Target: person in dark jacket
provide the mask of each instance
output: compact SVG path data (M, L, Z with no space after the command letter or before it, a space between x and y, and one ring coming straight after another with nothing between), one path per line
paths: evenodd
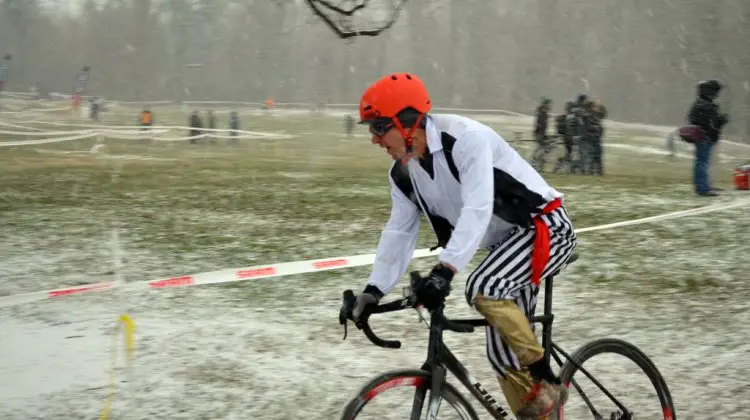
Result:
M564 167L567 167L570 172L570 165L572 161L572 154L573 142L571 137L567 135L566 130L567 115L563 113L555 116L555 129L557 137L563 139L565 149L565 153L563 156L559 157L553 170L554 174Z
M544 143L546 139L547 135L546 136L548 125L549 117L549 113L551 105L551 100L548 98L542 98L541 104L537 107L536 112L536 117L535 128L534 132L537 143Z
M592 101L587 101L585 105L586 112L584 119L588 139L590 148L590 158L586 163L588 172L594 174L603 175L602 152L602 140L604 131L602 121L606 117L607 113L606 108L600 103L599 99Z
M232 144L238 144L237 134L238 136L237 130L240 130L240 122L236 111L232 111L230 115L229 126L231 139L230 142Z
M532 155L532 166L539 171L542 171L545 163L545 156L548 152L549 143L547 133L549 118L549 113L551 105L551 100L545 97L546 98L542 98L541 104L536 108L536 118L534 132L534 136L537 144L537 148Z
M9 67L10 61L12 57L9 53L4 56L4 61L0 65L0 91L1 93L4 89L5 84L8 78Z
M216 118L213 112L214 111L209 110L208 112L207 110L207 128L210 129L207 133L210 137L210 141L213 145L216 141L216 137L215 139L216 132L215 132L211 130L216 129Z
M577 158L571 162L571 173L585 173L588 168L591 154L591 143L587 134L585 118L586 114L585 104L587 100L587 96L581 93L575 101L570 101L566 111L567 116L566 123L566 131L577 151Z
M356 121L354 117L349 114L345 115L345 123L344 127L345 135L350 139L352 138Z
M714 102L718 96L723 86L718 80L711 80L698 83L697 96L689 111L687 120L690 124L699 126L707 140L695 143L695 158L693 178L694 187L697 194L701 196L717 196L716 189L712 187L709 178L709 171L712 152L721 135L722 130L729 120L728 115L721 113L718 105Z
M571 101L566 101L564 108L564 113L557 117L556 121L557 127L557 132L563 136L564 143L566 151L565 160L569 166L573 159L573 150L574 142L572 133L568 129L568 116L572 109L573 105ZM572 168L569 168L572 173Z
M190 136L190 142L194 144L198 141L197 136L203 135L203 123L197 110L193 112L190 117L189 121L190 131L189 130Z

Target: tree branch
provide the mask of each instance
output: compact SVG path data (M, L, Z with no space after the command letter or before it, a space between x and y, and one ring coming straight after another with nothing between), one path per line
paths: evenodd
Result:
M369 0L364 0L359 4L353 7L352 9L348 10L341 8L330 3L326 0L317 0L317 2L329 9L343 15L351 16L357 11L366 8Z
M374 37L392 26L397 19L400 12L403 8L407 0L402 0L399 6L395 8L387 24L377 29L359 30L347 30L343 29L338 25L325 13L320 9L319 4L325 7L329 10L345 16L351 16L358 11L366 8L370 0L362 0L362 3L358 4L349 10L338 7L330 3L326 0L305 0L312 9L314 13L322 19L330 29L342 39L346 39L358 36L369 36Z

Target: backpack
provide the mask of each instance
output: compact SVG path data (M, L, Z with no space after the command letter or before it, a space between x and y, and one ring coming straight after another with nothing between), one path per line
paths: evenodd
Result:
M688 143L695 144L705 142L707 138L703 130L699 126L695 125L685 125L677 128L677 133L682 140Z

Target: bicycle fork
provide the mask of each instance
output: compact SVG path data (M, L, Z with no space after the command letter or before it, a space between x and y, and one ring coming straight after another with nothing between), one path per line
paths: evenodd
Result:
M445 383L446 373L446 368L443 366L437 366L433 371L430 398L428 404L428 416L427 420L437 420L437 417L441 400L442 390L443 384Z
M439 412L441 400L442 390L446 377L446 368L439 365L431 369L432 377L430 385L430 397L427 403L427 420L436 420ZM410 420L423 420L421 416L423 411L427 387L418 387L415 391L415 393Z

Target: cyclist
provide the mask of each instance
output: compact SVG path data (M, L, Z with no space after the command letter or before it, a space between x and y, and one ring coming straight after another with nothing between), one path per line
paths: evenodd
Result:
M366 317L379 300L392 289L407 269L417 242L420 212L425 214L443 249L432 271L413 285L412 290L428 310L438 307L449 293L454 274L465 269L478 249L487 247L489 254L469 276L465 290L467 302L488 320L486 352L510 407L519 418L543 418L566 401L567 392L549 366L528 320L534 314L540 281L567 262L576 245L576 235L562 203L562 194L553 188L494 130L470 118L446 114L428 114L432 107L426 87L416 75L395 72L382 78L364 90L359 106L361 123L369 126L373 143L385 149L394 161L389 174L392 204L390 217L381 235L372 272L362 293L358 296L351 316L355 322Z

